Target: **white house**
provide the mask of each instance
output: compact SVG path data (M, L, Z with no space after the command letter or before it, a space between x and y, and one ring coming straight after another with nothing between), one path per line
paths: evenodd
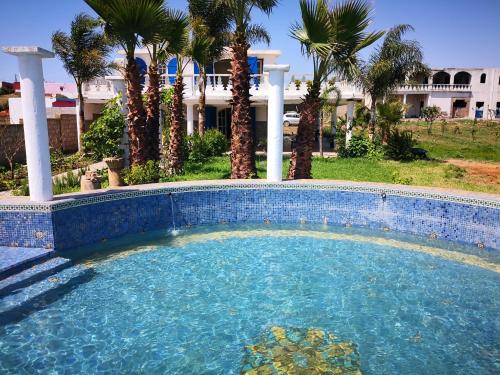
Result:
M211 65L207 70L206 109L206 128L216 128L228 136L230 135L231 111L229 102L231 98L230 65L230 53L227 49L222 58ZM264 65L276 64L281 52L277 50L248 50L248 60L251 72L251 87L250 91L252 104L251 110L252 122L257 138L265 138L267 127L268 73L263 70ZM189 62L183 73L185 87L184 96L188 132L196 128L198 115L197 106L200 94L198 88L199 70L196 63ZM86 99L85 111L87 120L91 120L106 100L117 94L116 77L111 80L107 78L84 85L84 95ZM296 110L307 91L308 80L313 77L308 74L288 73L284 95L285 111ZM354 86L346 82L337 83L342 92L341 104L345 104L349 100L362 102L364 98L362 91ZM175 82L176 64L175 57L159 67L163 87L169 87ZM144 75L143 82L147 86L147 68L150 61L150 57L146 49L141 49L136 52L136 61Z
M406 117L419 117L422 107L436 105L450 118L500 119L500 69L490 68L443 68L441 69L432 69L432 75L428 77L420 76L415 84L409 84L399 87L396 92L403 102L410 106Z

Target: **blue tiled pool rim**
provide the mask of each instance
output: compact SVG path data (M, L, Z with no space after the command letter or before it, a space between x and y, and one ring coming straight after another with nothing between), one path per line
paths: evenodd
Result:
M261 181L225 181L221 182L195 182L127 187L110 191L91 194L73 194L48 203L12 202L0 202L0 246L37 247L52 248L61 251L134 233L185 226L226 223L325 223L338 225L366 227L415 234L421 236L481 246L500 250L500 196L381 184L323 181L268 183ZM172 220L172 201L174 216Z

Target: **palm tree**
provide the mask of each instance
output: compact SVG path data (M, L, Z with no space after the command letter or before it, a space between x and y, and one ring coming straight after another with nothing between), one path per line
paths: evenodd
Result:
M403 37L406 32L414 30L412 26L407 24L402 24L394 27L388 31L382 44L370 57L368 63L363 66L359 71L359 80L365 91L370 97L371 101L371 106L370 108L371 116L368 130L370 139L373 139L375 133L377 101L386 98L391 95L396 87L402 84L408 79L419 74L429 75L430 70L423 62L423 52L418 42L411 40L404 40Z
M392 101L388 101L384 103L377 103L377 114L381 131L381 137L383 142L387 144L390 134L392 125L396 125L400 123L404 115L405 109L405 105L396 99Z
M108 40L103 33L96 30L100 24L99 21L84 13L79 13L72 22L69 35L62 31L57 31L52 34L52 47L56 54L62 61L65 69L73 78L76 84L79 104L78 119L79 132L78 145L80 151L82 148L82 138L85 131L84 118L84 111L85 101L82 90L83 84L106 74L111 66L107 61L107 57L112 48Z
M146 115L142 98L142 90L139 70L135 60L135 49L139 44L141 35L153 35L165 17L164 0L84 0L104 21L105 33L113 40L122 47L125 53L126 64L125 69L125 78L127 85L127 94L128 116L127 114L130 157L130 165L141 165L147 161L148 155L146 124Z
M189 21L183 12L167 10L161 23L156 30L150 30L153 34L146 35L142 35L142 43L148 51L150 56L150 63L148 69L148 75L149 79L147 91L146 118L146 130L148 142L148 160L159 160L160 156L159 141L160 115L160 76L158 70L158 64L162 61L166 61L169 53L183 47L178 45L186 42L184 40Z
M216 0L189 0L189 11L193 32L196 37L207 41L205 50L200 48L194 52L193 59L198 63L199 69L199 73L198 86L200 93L198 104L198 133L203 136L205 129L205 117L206 97L207 75L207 67L220 58L224 50L226 43L229 22L227 14L227 8Z
M349 0L330 9L324 0L300 0L302 22L292 26L291 33L292 37L300 42L304 54L313 61L313 80L304 99L300 106L300 118L296 140L296 146L293 151L288 173L288 178L293 179L311 178L312 155L314 144L314 134L316 127L318 114L322 105L321 94L321 87L327 80L330 74L335 73L337 77L347 78L352 76L357 67L357 56L359 51L376 41L383 34L379 32L365 33L365 31L371 20L370 15L371 9L365 1L357 0Z
M184 159L183 147L184 131L183 132L184 118L183 91L184 91L183 74L184 70L198 49L205 50L208 41L196 38L189 39L189 34L190 30L187 21L183 26L179 25L178 28L179 38L175 44L170 44L165 51L176 58L177 65L176 72L176 76L172 101L169 140L168 173L171 175L177 175L183 173Z
M257 173L255 159L255 151L254 138L252 132L250 108L250 70L248 62L248 51L251 42L262 41L269 43L270 38L263 26L251 23L252 9L257 8L269 16L279 0L216 0L227 9L231 30L230 41L232 54L231 69L232 95L231 152L231 178L240 179L257 178Z

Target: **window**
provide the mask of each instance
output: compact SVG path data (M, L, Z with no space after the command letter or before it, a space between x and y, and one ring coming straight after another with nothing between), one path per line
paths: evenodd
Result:
M480 79L480 83L482 84L486 83L486 75L484 72L482 75L481 73Z
M500 76L499 78L499 86L500 84Z

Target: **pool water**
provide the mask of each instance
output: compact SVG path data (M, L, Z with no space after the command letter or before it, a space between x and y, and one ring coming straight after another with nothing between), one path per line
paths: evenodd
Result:
M83 258L78 252L82 267L92 267L95 273L93 278L64 294L55 302L33 312L21 321L0 327L0 374L240 374L246 346L254 345L265 333L278 328L328 331L357 346L362 374L492 374L500 372L499 314L500 278L496 268L468 263L458 257L449 259L426 249L430 242L415 244L416 252L409 249L399 236L378 232L355 232L332 228L255 226L245 227L220 226L185 230L175 238L166 234L144 235L138 245L125 241L93 247L94 254ZM458 253L451 246L446 253L486 260L490 266L497 256L472 249Z

